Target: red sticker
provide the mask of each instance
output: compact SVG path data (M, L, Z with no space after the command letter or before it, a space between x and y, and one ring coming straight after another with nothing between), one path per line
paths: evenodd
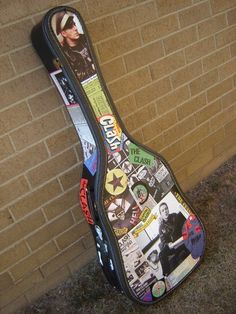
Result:
M88 180L83 178L81 178L80 185L80 202L82 210L86 219L89 224L94 225L94 222L89 209L87 199L87 190Z

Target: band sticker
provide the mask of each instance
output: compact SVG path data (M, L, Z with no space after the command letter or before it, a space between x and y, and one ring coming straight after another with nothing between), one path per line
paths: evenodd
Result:
M114 169L110 171L107 174L106 180L105 187L108 192L113 195L118 195L124 192L127 186L127 177L125 173L122 170L118 169Z
M203 254L204 242L204 236L202 228L198 220L194 214L191 214L186 221L182 229L182 234L184 242L184 243L187 248L191 253L191 255L195 260Z
M164 281L158 281L153 285L152 289L152 293L154 297L159 297L163 295L166 289Z
M141 226L136 228L133 232L133 235L135 238L138 237L139 234L143 231L156 219L157 219L157 216L152 214L151 214L147 221L142 225Z
M96 74L94 76L90 78L84 82L82 83L85 92L89 99L95 114L97 118L107 114L112 113L110 106L104 93L101 86L98 78Z
M103 135L105 137L108 150L108 152L112 153L119 152L121 149L121 136L122 132L116 120L113 115L109 114L99 118L99 123L101 127Z
M142 205L144 203L145 203L148 198L149 194L147 186L143 183L142 182L138 182L132 186L132 190L139 203Z
M142 222L146 222L151 212L151 209L147 207L145 207L142 212L140 216L141 217L139 217Z
M192 214L192 213L189 207L183 199L178 192L176 192L174 193L179 203L184 207L187 212L187 213Z
M128 158L131 163L136 164L143 165L147 166L152 167L154 163L154 156L146 152L142 149L140 148L136 145L132 143L130 143L129 148L129 156Z
M97 165L97 151L96 149L93 153L88 159L84 160L84 163L92 175L92 176L96 173Z
M157 171L155 175L155 177L160 184L169 174L169 173L166 167L161 163L160 162L160 166Z
M148 302L152 301L153 300L152 295L150 289L148 289L148 290L142 298L143 301Z
M87 199L87 190L88 180L84 178L81 178L80 185L80 202L82 210L86 219L89 224L94 225L94 222L89 209Z

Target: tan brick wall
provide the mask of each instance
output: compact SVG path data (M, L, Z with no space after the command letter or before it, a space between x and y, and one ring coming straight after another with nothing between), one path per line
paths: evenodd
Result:
M11 313L30 302L63 280L95 256L94 246L89 229L82 216L77 197L82 158L80 144L62 103L45 70L31 45L30 31L48 9L56 5L70 4L80 11L86 22L92 38L104 76L119 112L131 134L141 142L162 153L171 164L184 190L188 189L234 154L236 150L236 74L236 0L146 0L84 0L67 2L59 0L10 0L1 1L0 20L0 96L1 100L0 117L0 295L1 313Z

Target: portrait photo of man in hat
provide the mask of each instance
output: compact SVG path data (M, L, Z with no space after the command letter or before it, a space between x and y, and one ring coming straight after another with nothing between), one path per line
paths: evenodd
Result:
M89 50L88 44L85 36L82 30L82 28L76 16L69 12L60 12L55 14L52 23L52 27L57 38L61 45L62 49L67 57L70 64L80 82L82 82L92 76L96 73L95 67L91 56Z

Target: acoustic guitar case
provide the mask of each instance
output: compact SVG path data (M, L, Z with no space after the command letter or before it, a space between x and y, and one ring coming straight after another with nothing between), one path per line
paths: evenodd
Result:
M161 155L138 143L128 134L115 108L111 97L103 78L85 25L79 13L71 7L56 7L48 12L43 19L32 31L32 43L48 71L51 78L63 99L82 144L84 161L83 170L80 186L80 203L86 219L91 228L97 248L98 260L107 278L113 286L123 292L131 299L142 304L152 304L161 299L179 286L201 262L205 245L205 234L203 225L179 186L170 167L167 162Z

